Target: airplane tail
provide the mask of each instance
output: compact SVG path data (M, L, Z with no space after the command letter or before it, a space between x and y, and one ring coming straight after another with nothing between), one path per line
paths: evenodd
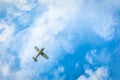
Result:
M34 61L37 62L38 61L37 58L33 57Z

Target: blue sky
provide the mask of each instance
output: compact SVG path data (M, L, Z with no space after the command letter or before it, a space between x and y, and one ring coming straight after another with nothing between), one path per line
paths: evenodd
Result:
M120 64L119 60L120 56L120 1L118 0L68 0L14 0L0 0L0 79L5 80L116 80L120 79ZM45 60L43 57L39 57L37 63L34 63L32 57L36 55L37 53L34 48L34 46L38 46L40 48L45 47L44 51L50 58L49 60Z

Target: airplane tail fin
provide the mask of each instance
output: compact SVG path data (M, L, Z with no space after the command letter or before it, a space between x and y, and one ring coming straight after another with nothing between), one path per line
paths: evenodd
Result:
M33 56L34 62L35 62L39 61L34 57Z

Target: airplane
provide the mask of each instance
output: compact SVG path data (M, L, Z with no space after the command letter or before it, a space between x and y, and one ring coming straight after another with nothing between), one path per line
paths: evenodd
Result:
M41 48L41 50L39 50L39 48L35 46L34 48L35 48L38 53L36 56L37 57L33 57L34 61L35 62L39 61L37 59L39 55L43 56L44 58L49 59L49 57L42 51L46 48Z

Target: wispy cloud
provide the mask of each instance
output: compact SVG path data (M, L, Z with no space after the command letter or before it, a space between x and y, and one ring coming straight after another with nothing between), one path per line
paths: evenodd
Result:
M15 30L14 25L7 23L3 21L1 21L0 24L0 28L3 29L3 30L0 35L1 39L0 37L0 43L3 42L9 42L11 39Z
M53 80L65 80L64 67L62 66L60 67L58 67L58 69L53 71L54 77L53 75Z
M94 71L91 70L93 69L87 69L85 70L85 74L89 76L88 77L84 75L82 75L76 80L106 80L108 76L107 68L103 67L100 67L98 68Z
M88 66L92 66L96 69L94 70L87 67L85 67L85 74L78 76L80 77L76 80L107 80L109 77L109 70L108 69L110 68L104 66L109 66L105 64L108 64L110 61L110 54L107 54L106 50L105 49L101 51L98 52L96 49L94 49L92 50L91 51L87 53L85 57L86 57L86 61L89 63ZM102 66L104 67L102 67L98 66L100 67L98 67L96 64L100 64ZM95 66L94 65L95 65L97 66Z
M93 65L96 64L107 64L110 60L110 55L105 49L101 51L100 52L95 49L92 50L86 54L86 59L89 63Z

